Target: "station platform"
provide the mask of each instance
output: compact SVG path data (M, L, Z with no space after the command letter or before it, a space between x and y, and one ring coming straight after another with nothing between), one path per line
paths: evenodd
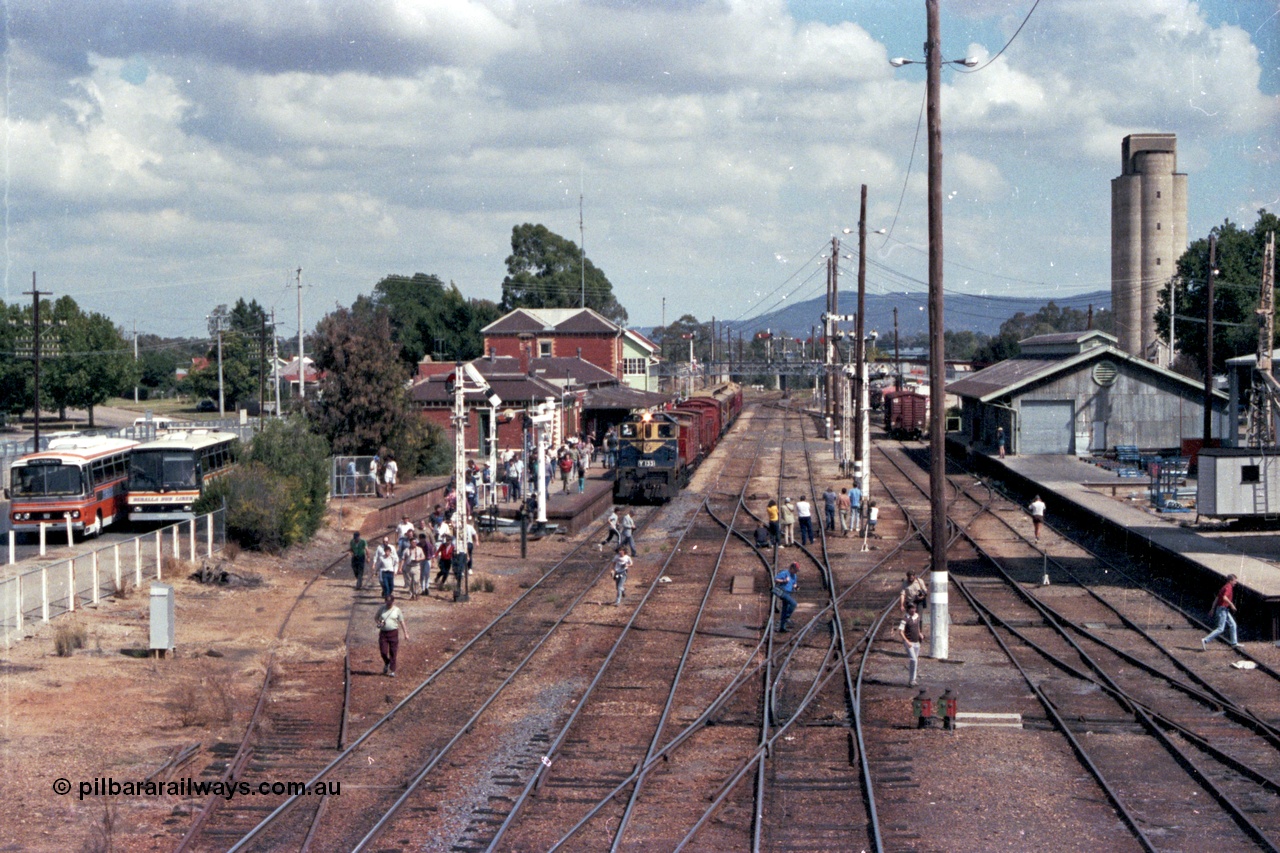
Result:
M1160 515L1142 508L1149 505L1146 494L1150 484L1149 478L1124 478L1072 456L1031 456L1007 457L985 456L974 460L983 473L993 475L1029 495L1038 493L1047 505L1047 521L1051 526L1055 513L1091 525L1099 525L1108 537L1128 553L1149 552L1149 559L1181 570L1192 580L1200 579L1206 587L1204 610L1227 575L1234 573L1238 579L1236 603L1241 613L1236 617L1242 627L1274 640L1280 640L1280 566L1231 547L1230 543L1201 533L1184 523L1194 520L1194 515ZM1280 555L1280 531L1274 532L1276 553Z

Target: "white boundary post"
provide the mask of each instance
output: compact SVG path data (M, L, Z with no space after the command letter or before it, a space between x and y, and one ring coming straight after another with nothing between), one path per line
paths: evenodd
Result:
M155 579L158 581L162 580L162 570L163 550L162 531L158 529L155 533L155 548L156 560Z
M47 540L47 524L43 522L39 523L39 554L41 557L46 556Z
M75 611L76 597L75 564L74 558L67 561L68 573L68 584L67 609L69 613Z
M135 586L140 587L142 583L141 545L141 538L136 536L133 541L134 543L135 582Z
M48 624L49 618L48 574L48 567L45 565L41 565L41 582L42 616L42 621Z
M65 518L65 522L67 537L67 544L69 548L74 544L72 520L69 514Z
M213 553L214 531L214 513L209 513L206 517L206 556L211 557Z
M16 560L16 532L11 529L8 535L8 563L11 565L15 564Z
M91 554L91 567L93 583L92 598L93 605L100 604L100 575L99 552L94 550Z
M193 563L197 560L197 523L194 517L189 522L190 539L189 546L190 561Z
M20 639L23 628L23 574L16 575L15 623L16 629Z
M172 525L172 546L173 556L175 560L181 560L180 523Z
M121 588L122 575L119 543L113 544L114 560L114 573L115 589L117 594Z

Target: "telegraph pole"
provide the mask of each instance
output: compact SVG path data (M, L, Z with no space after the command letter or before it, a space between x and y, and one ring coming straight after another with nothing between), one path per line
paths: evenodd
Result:
M305 382L306 374L304 362L304 332L302 320L302 289L301 276L302 268L296 269L297 285L298 344L299 390L300 398L305 399Z
M32 343L34 399L33 412L33 452L40 452L40 370L42 329L40 317L40 296L52 293L38 291L36 271L32 272L32 290L25 293L33 297L33 318Z
M930 617L932 657L947 660L949 653L948 577L947 546L945 428L945 385L943 291L942 150L940 104L941 46L940 41L939 0L926 0L927 18L927 40L924 46L927 72L928 202L928 253L930 405L930 446L931 554Z
M1211 234L1209 238L1209 267L1207 275L1206 328L1206 355L1203 400L1203 429L1202 446L1209 449L1211 441L1213 377L1214 369L1214 312L1216 265L1216 235Z
M854 447L855 469L854 477L862 494L867 494L869 487L869 429L867 407L867 372L865 338L866 240L867 185L861 184L860 211L858 226L859 250L855 353L856 383L853 402L855 426Z
M898 310L896 306L893 309L894 331L894 353L896 374L894 387L895 391L900 391L902 387L901 362L899 344L898 321Z

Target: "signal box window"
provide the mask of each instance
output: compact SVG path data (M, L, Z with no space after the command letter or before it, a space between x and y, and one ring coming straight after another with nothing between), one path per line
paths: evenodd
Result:
M552 356L552 341L539 341L539 356L544 358Z

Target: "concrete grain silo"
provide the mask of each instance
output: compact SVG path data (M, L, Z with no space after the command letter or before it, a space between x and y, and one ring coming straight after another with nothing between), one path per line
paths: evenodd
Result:
M1160 292L1168 286L1169 279L1176 273L1176 262L1187 246L1187 175L1176 171L1176 134L1131 134L1122 141L1122 175L1112 180L1112 245L1111 249L1112 305L1120 348L1136 356L1167 365L1171 359L1167 348L1157 337L1155 318Z

